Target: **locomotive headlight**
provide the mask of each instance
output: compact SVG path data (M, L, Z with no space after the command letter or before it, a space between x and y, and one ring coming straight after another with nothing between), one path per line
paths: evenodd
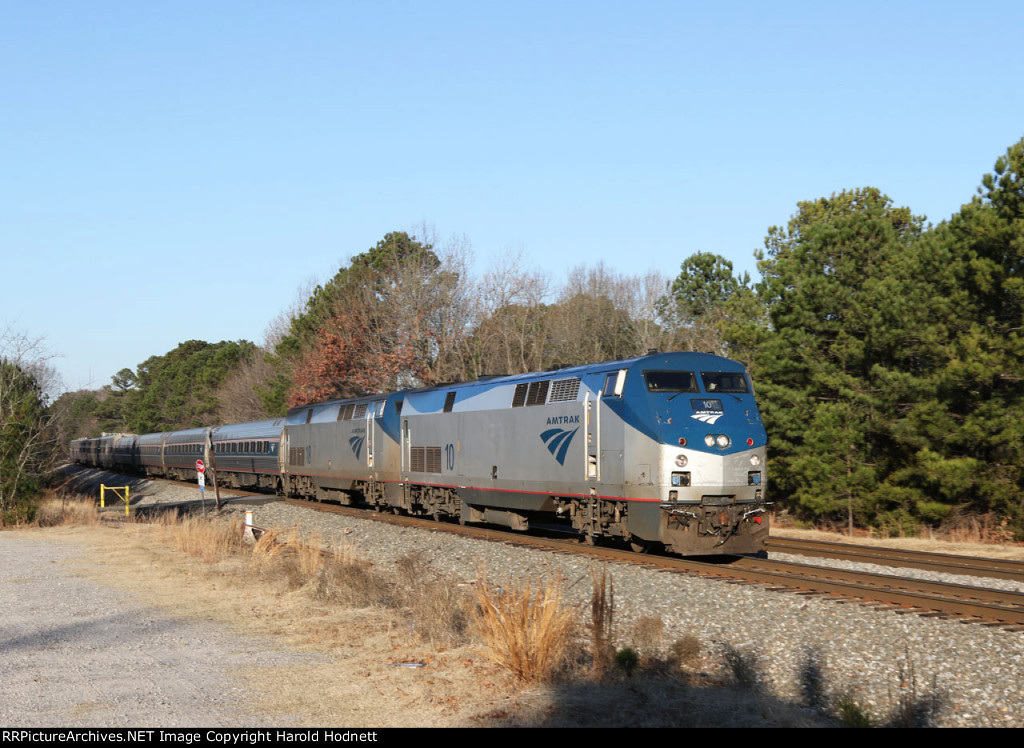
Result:
M709 447L717 446L723 449L728 447L732 444L731 439L728 435L722 434L707 434L704 439L705 444Z
M675 464L679 467L684 467L688 464L688 460L685 454L679 454L675 459Z
M750 458L750 465L757 467L760 463L760 458L758 454L753 454Z

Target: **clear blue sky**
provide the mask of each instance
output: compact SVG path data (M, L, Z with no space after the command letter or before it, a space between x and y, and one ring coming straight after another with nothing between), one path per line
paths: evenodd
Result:
M465 234L473 246L478 272L503 251L521 248L526 263L561 284L569 267L601 261L618 272L678 274L680 262L696 251L715 252L756 277L753 254L771 225L784 224L803 200L870 185L937 224L960 208L1006 148L1024 136L1024 2L1002 2L753 2L452 2L193 0L139 2L0 0L0 324L45 340L68 387L103 386L117 372L192 339L261 341L266 324L295 299L297 289L312 276L323 279L388 233L428 223L442 236Z

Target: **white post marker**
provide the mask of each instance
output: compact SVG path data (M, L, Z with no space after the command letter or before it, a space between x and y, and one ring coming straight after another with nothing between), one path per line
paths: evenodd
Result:
M245 510L245 529L242 537L248 542L257 542L253 532L253 510Z

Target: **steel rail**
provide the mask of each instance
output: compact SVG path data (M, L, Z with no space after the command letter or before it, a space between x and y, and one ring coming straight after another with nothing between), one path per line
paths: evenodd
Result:
M896 567L901 567L961 575L1005 579L1024 583L1024 561L986 558L848 544L829 541L806 540L782 537L770 537L766 544L766 551L826 558L831 558Z
M912 611L929 615L946 615L1012 626L1024 626L1024 593L1010 592L881 574L746 557L736 557L729 563L713 563L685 558L636 553L602 546L590 546L574 541L558 540L469 525L461 525L402 515L380 514L367 509L287 499L287 503L305 507L383 521L390 523L500 542L542 550L586 555L596 559L638 564L669 571L765 585L775 589L788 589L907 608Z

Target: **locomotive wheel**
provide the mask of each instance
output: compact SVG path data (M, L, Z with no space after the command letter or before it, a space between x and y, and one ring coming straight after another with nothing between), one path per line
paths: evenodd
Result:
M653 547L653 543L649 541L643 540L634 536L630 541L630 547L633 552L644 554L649 553Z
M601 540L600 537L592 533L585 532L580 535L580 542L585 544L589 546L595 546L599 545Z

